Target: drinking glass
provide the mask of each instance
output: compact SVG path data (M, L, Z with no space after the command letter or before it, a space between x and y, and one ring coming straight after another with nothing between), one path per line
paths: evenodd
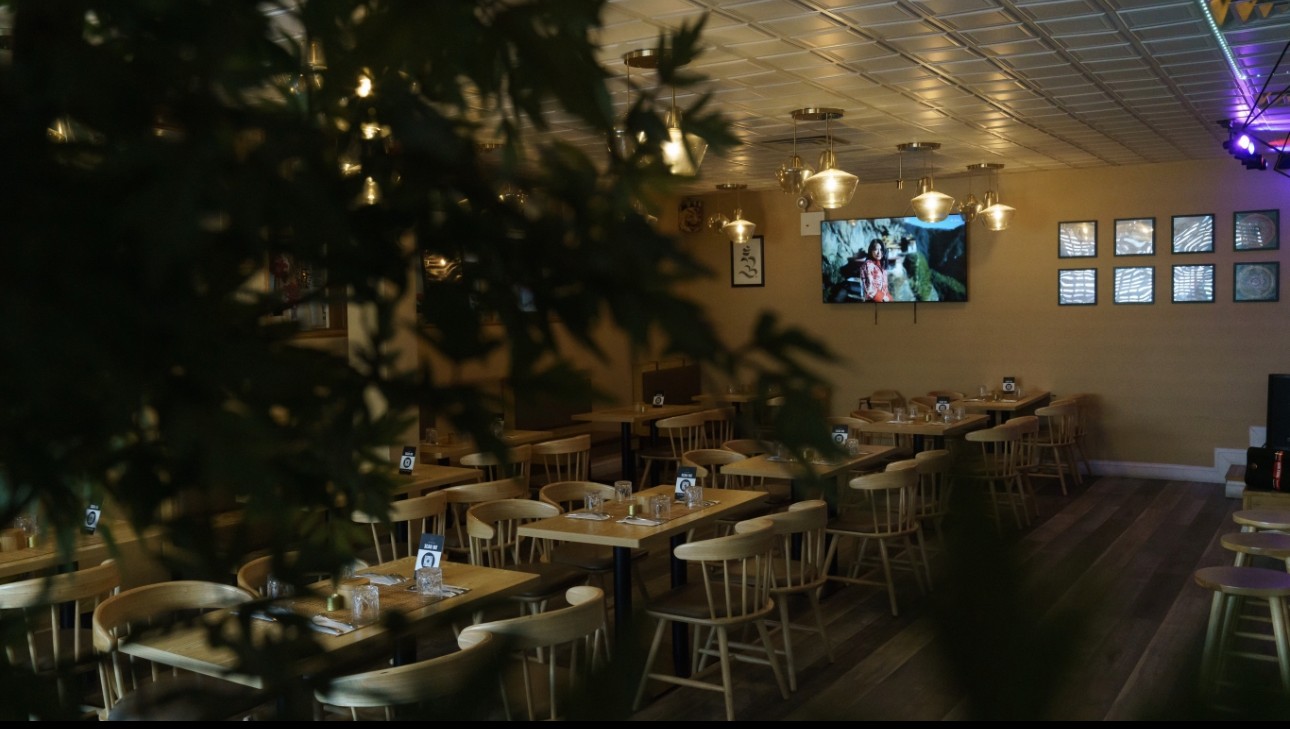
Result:
M585 496L586 511L597 514L603 513L604 495L598 492L587 492Z
M437 428L427 428L425 432L425 442L428 444L437 445L439 438Z
M651 498L651 514L654 519L664 521L670 518L671 506L672 499L670 495L657 495Z
M353 591L352 602L352 621L355 626L367 625L376 622L380 615L380 607L379 590L377 586L369 584L356 586Z
M978 397L983 400L987 399L989 391L986 385L980 385L978 391Z
M438 597L442 596L443 581L442 568L438 567L421 567L416 570L416 585L418 593L423 597Z
M692 483L685 489L685 498L687 507L692 508L697 508L701 506L703 501L703 487L697 483Z
M858 439L854 438L848 438L846 442L846 450L849 456L856 456L861 454L861 445Z
M288 582L281 580L271 575L266 579L265 590L265 596L271 598L289 597L294 594L293 586Z
M632 490L632 482L627 480L619 480L614 483L616 501L621 502L625 502L631 500Z

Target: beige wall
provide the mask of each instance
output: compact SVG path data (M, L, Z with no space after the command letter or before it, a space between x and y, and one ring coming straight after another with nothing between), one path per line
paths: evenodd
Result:
M743 338L760 310L769 309L822 340L844 359L822 373L834 383L833 411L844 413L855 407L856 396L890 386L909 396L940 388L974 391L979 384L997 384L1004 375L1016 375L1024 387L1097 394L1099 411L1091 456L1102 470L1202 479L1215 470L1215 448L1245 449L1251 426L1264 424L1267 373L1290 371L1290 291L1278 303L1233 303L1233 262L1281 261L1289 250L1237 253L1232 250L1232 213L1238 210L1283 208L1282 217L1290 216L1290 180L1273 172L1249 172L1229 157L1208 161L999 176L1001 199L1018 209L1010 230L993 234L975 222L969 232L969 301L962 303L875 306L823 304L820 293L820 238L800 236L800 213L791 196L776 192L742 193L743 211L765 237L765 288L730 287L729 243L708 230L685 236L693 251L714 269L714 280L693 286L687 293L705 302L731 342ZM906 215L911 190L888 183L862 186L851 205L828 214L830 218ZM1170 252L1171 215L1215 213L1216 247L1211 254L1175 255ZM1216 303L1171 304L1171 264L1216 263ZM1131 306L1111 304L1112 270L1118 265L1150 265L1156 268L1155 305ZM1156 218L1156 255L1118 259L1112 254L1115 218ZM1059 267L1097 267L1097 306L1058 307L1056 288ZM1057 259L1058 221L1098 220L1098 256L1094 259ZM937 178L937 189L959 198L968 191L965 178ZM734 208L730 194L706 196L705 215ZM659 222L669 231L677 231L674 208ZM985 182L978 178L973 187L979 197Z

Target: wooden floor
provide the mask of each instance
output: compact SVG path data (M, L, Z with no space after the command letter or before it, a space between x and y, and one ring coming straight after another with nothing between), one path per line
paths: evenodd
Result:
M841 720L1033 719L1072 720L1192 719L1208 716L1290 716L1274 696L1228 696L1236 711L1207 708L1196 693L1196 677L1211 593L1195 585L1191 576L1198 567L1231 562L1217 539L1235 529L1229 515L1240 507L1239 500L1225 498L1222 484L1101 477L1063 497L1050 485L1041 486L1038 520L1022 531L1007 524L999 537L990 521L958 517L936 541L934 590L923 596L908 575L898 585L900 617L891 616L886 596L875 588L848 586L831 589L823 603L836 661L828 663L818 636L799 637L799 688L787 701L780 697L768 667L738 665L736 716L742 720ZM722 720L725 714L721 695L690 688L653 688L642 710L630 713L631 675L639 675L641 654L621 649L592 702L595 717L649 720ZM665 563L654 563L647 579L654 589L666 589ZM1275 680L1275 665L1257 664L1253 685Z

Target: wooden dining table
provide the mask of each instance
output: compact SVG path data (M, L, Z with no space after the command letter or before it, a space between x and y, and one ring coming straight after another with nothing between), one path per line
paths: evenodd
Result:
M859 428L864 433L891 434L898 436L908 436L912 439L914 453L923 451L928 437L932 439L932 448L944 448L946 438L960 437L967 432L988 426L990 418L982 413L967 414L961 419L947 422L936 414L931 421L919 417L914 420L865 422Z
M815 498L823 498L835 506L837 495L849 477L856 470L875 466L889 459L896 450L894 446L866 444L855 454L832 459L814 459L808 465L790 458L783 458L770 454L763 454L721 466L722 474L735 476L787 480L792 483L792 497L794 501ZM833 492L811 493L805 490L805 484L811 480L820 481L833 486Z
M467 454L479 452L480 448L473 438L461 438L448 443L440 442L434 443L422 442L418 448L419 459L424 464L435 464L447 466ZM535 430L518 429L505 431L500 439L508 447L528 445L554 439L555 433L549 430Z
M706 409L703 405L693 403L685 404L667 404L657 407L642 403L638 403L633 405L575 414L570 417L574 420L585 422L618 423L620 427L621 478L634 483L636 479L635 456L632 444L634 427L647 422L651 429L650 441L654 441L656 437L655 424L657 420Z
M446 613L500 598L538 579L534 574L445 561L441 563L444 584L466 588L463 594L440 598L425 598L408 589L416 561L414 556L373 566L362 572L399 575L410 580L398 585L379 586L381 610L399 610L408 624L414 626ZM118 647L121 653L173 667L255 688L265 688L264 676L240 670L237 650L231 645L210 645L208 625L222 620L225 637L236 642L240 628L226 609L202 616L203 624L190 624L161 631L148 631L123 639ZM390 636L382 620L336 636L318 632L315 652L301 655L288 665L295 676L313 675L350 658L368 653L374 642ZM328 612L324 595L331 592L329 582L318 583L313 594L283 599L283 603L302 616L323 615L348 622L348 611ZM282 636L285 624L274 621L250 620L249 625L251 643L262 645ZM346 582L362 582L361 577Z
M1013 415L1027 413L1045 405L1051 400L1051 392L1041 390L1025 393L1020 397L994 399L990 398L968 398L956 401L955 404L961 404L967 412L984 413L990 416L989 425L997 425L1005 422Z
M442 465L438 463L419 463L412 470L411 474L397 474L395 478L395 487L391 494L396 496L403 495L411 497L419 496L431 490L464 483L470 483L481 480L484 474L480 469L458 466Z

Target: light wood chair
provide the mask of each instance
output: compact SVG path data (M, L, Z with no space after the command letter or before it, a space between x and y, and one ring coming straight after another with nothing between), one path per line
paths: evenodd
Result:
M792 500L792 481L788 479L764 479L760 483L760 487L768 493L767 503L778 505L786 504ZM764 441L757 439L733 439L722 443L721 447L726 450L730 450L750 458L770 452L770 445Z
M566 564L582 570L598 583L599 587L608 594L609 590L605 578L613 574L613 547L581 543L565 542L554 544L550 561L559 564ZM615 488L610 485L587 481L560 481L543 486L539 494L539 500L559 508L563 513L584 508L587 492L600 493L607 503L615 498ZM643 600L649 601L649 592L640 570L640 563L650 555L647 549L632 549L631 558L633 583Z
M1038 508L1033 479L1036 472L1041 466L1039 446L1040 422L1036 415L1019 415L1011 418L1000 426L1016 431L1020 435L1016 447L1017 490L1022 505L1037 517Z
M702 581L677 587L651 601L645 614L658 621L633 706L638 711L651 681L721 692L724 696L727 719L734 721L734 687L731 676L732 660L770 666L781 696L787 700L788 691L765 620L775 613L775 604L770 592L771 551L775 545L774 525L764 518L743 523L735 534L678 545L673 552L676 559L697 565ZM695 659L712 653L719 660L683 678L669 671L655 672L653 668L668 627L674 623L715 631L717 649L705 648L695 636ZM732 631L755 625L759 638L758 643L746 645L732 641ZM721 673L721 683L704 680L712 671Z
M1197 585L1213 592L1201 663L1201 690L1206 697L1211 699L1216 696L1228 662L1233 658L1270 660L1265 653L1244 649L1236 642L1243 636L1237 634L1245 601L1252 599L1266 600L1270 614L1261 629L1263 635L1270 631L1275 647L1275 661L1278 666L1282 694L1290 694L1290 614L1287 610L1287 600L1290 596L1290 575L1281 570L1244 566L1209 566L1195 571L1193 577Z
M965 434L964 439L976 444L979 449L971 460L964 463L956 471L957 476L967 482L982 484L988 493L992 514L998 530L1002 528L1002 508L1011 508L1017 528L1030 524L1029 508L1025 502L1025 491L1021 486L1019 469L1018 471L1021 434L1018 430L1002 426L972 431Z
M102 601L92 614L93 645L99 656L99 673L106 719L223 719L252 710L265 700L260 693L227 681L186 674L178 669L121 654L118 650L119 643L133 634L148 630L164 630L166 625L191 619L194 614L238 606L255 598L253 594L239 587L222 583L192 580L183 580L150 584L123 591Z
M847 437L863 442L866 434L862 431L862 427L865 422L869 422L862 418L858 418L853 416L826 416L825 421L831 433L834 426L847 426Z
M759 477L730 476L721 472L722 466L744 460L748 457L730 450L705 448L685 452L682 456L680 464L684 466L695 466L698 470L697 482L705 488L736 489L766 491L764 479ZM714 526L716 534L728 533L737 522L772 513L780 508L779 504L775 504L767 500L749 504L730 513L716 522Z
M892 566L902 558L912 573L920 593L930 588L931 577L921 539L921 526L917 516L917 497L918 475L915 461L904 464L892 464L886 471L855 477L848 483L849 488L864 494L867 508L862 511L849 510L830 520L827 531L831 538L827 559L829 565L839 564L838 572L827 578L848 584L881 586L887 591L892 615L897 616L899 612ZM840 564L840 549L850 541L854 548L844 573ZM878 546L877 562L867 558L867 545L872 542ZM880 570L881 579L874 577Z
M947 397L951 402L959 400L963 400L966 396L963 392L951 390L932 390L926 393L926 395L935 399L941 397Z
M91 634L80 627L83 619L89 617L101 602L117 592L121 584L121 575L115 561L107 560L102 564L64 573L15 581L0 585L0 610L13 610L25 634L25 644L7 644L7 658L10 666L24 666L37 676L56 676L59 703L63 707L75 707L84 714L97 715L99 708L89 704L77 682L94 666ZM72 615L72 624L67 625L64 618Z
M523 499L530 495L527 483L521 478L506 478L498 480L484 481L445 488L438 491L446 496L449 509L445 551L459 560L469 560L470 541L466 531L466 514L469 508L476 504L503 499Z
M549 503L523 498L510 498L475 504L466 512L467 530L470 543L470 561L473 565L514 570L536 575L538 580L508 595L521 605L521 613L545 611L550 600L557 598L571 586L582 584L587 578L582 571L571 565L551 562L552 546L551 540L523 537L518 534L519 527L526 523L560 515L560 508Z
M868 408L864 408L854 410L850 413L850 417L856 418L872 422L884 422L892 420L894 415L891 411Z
M448 496L442 491L435 491L425 495L391 502L388 515L372 514L356 511L351 514L351 520L356 523L368 525L373 539L374 563L379 564L416 554L423 534L446 535Z
M922 524L929 526L936 536L940 537L944 520L948 513L951 501L953 481L952 476L952 459L949 449L934 449L920 452L914 455L915 467L919 475L918 494L916 504L916 516Z
M665 478L664 468L674 470L679 463L682 454L687 451L705 447L706 443L706 417L702 411L659 419L656 424L659 435L666 441L658 446L639 450L638 457L643 466L640 470L639 488L643 489L653 485L650 480L655 464L659 464L656 480Z
M1092 418L1094 403L1094 396L1089 393L1076 393L1062 398L1074 400L1077 406L1076 424L1073 449L1078 460L1082 465L1084 475L1092 476L1091 464L1087 457L1087 450L1086 445L1089 423Z
M868 398L869 404L869 408L891 412L897 407L902 407L906 406L906 401L904 397L898 390L892 389L880 389L874 391Z
M772 554L771 581L771 595L778 609L779 618L772 633L777 632L782 636L783 649L790 690L797 691L796 666L792 635L793 631L818 634L823 642L826 656L830 664L835 660L820 607L820 592L827 580L826 564L827 548L826 529L828 521L828 503L822 500L809 500L791 504L787 510L766 516L773 526L777 544ZM805 596L809 602L813 625L793 623L790 613L790 597Z
M1074 400L1058 400L1045 407L1034 410L1041 423L1037 447L1040 455L1039 464L1031 473L1031 477L1045 477L1058 479L1062 495L1069 495L1068 483L1078 486L1081 482L1075 448L1077 427L1078 407Z
M540 475L534 474L534 479L540 485L568 481L587 481L590 477L590 458L592 443L590 433L542 442L532 445L532 455L537 467L542 471Z
M315 719L323 719L323 712L336 708L346 710L353 720L435 719L468 717L487 718L486 707L480 707L478 686L490 685L494 679L492 671L502 645L492 634L484 631L469 631L457 636L458 651L403 665L341 676L330 679L324 688L315 691L315 699L319 704Z
M735 409L731 406L708 409L703 411L705 423L705 436L704 447L717 448L722 443L735 437Z
M584 585L570 588L563 594L568 606L533 615L472 625L462 630L461 637L467 638L480 633L494 635L515 659L504 665L500 677L503 705L508 719L514 718L514 706L522 704L528 721L566 719L573 709L572 698L592 688L595 679L607 659L603 651L608 644L603 592L598 588Z
M935 413L936 409L936 398L931 396L916 396L908 399L907 406L911 406L917 409L917 415L922 416L929 412Z
M510 449L502 460L493 452L478 452L466 454L460 457L459 461L462 466L476 468L482 471L484 480L493 481L509 478L521 478L526 488L530 486L533 446L525 444Z
M767 443L758 439L752 438L746 438L744 439L733 439L725 441L721 443L721 448L738 453L747 457L751 457L769 452L769 447Z

